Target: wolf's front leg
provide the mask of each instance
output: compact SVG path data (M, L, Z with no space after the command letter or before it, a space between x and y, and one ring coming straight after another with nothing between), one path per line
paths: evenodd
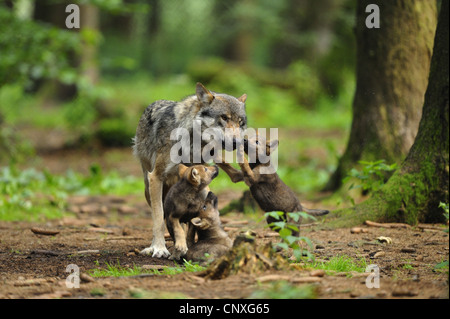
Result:
M196 230L194 226L193 226L191 222L189 222L187 226L186 239L187 247L190 249L195 243L195 238Z
M188 250L186 234L182 226L181 227L180 220L177 218L173 218L172 216L168 216L168 221L171 225L173 230L174 238L174 249L171 256L168 258L178 260L187 253Z
M238 182L243 181L243 174L241 171L237 170L228 163L224 161L224 159L221 154L217 154L214 159L214 161L218 167L219 167L228 174L230 178L233 183L237 183Z
M238 163L241 169L241 173L243 174L243 179L247 186L251 187L251 186L257 182L258 182L258 176L255 175L251 168L247 159L244 154L244 145L241 145L237 151L237 155Z
M153 173L148 173L149 184L149 192L151 204L152 211L153 227L153 238L151 246L146 248L140 252L141 254L150 255L157 258L165 258L171 255L170 254L165 245L164 232L165 228L164 219L164 215L162 199L163 183L160 179L156 174L154 169Z

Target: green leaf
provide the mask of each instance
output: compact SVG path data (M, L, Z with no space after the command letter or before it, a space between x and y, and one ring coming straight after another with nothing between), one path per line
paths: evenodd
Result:
M285 227L293 231L298 232L299 232L299 228L295 225L289 224Z
M295 236L290 235L286 236L286 238L284 238L287 243L291 246L293 243L297 242L300 238L296 236ZM293 246L292 248L294 248Z
M300 236L299 240L304 241L308 245L310 249L313 249L314 248L312 243L311 240L307 237L303 237L305 236L301 237Z
M302 250L295 250L294 249L293 254L297 261L299 261L302 257L303 253Z
M282 228L279 232L280 237L284 239L285 239L292 234L292 231L290 229L286 228Z
M288 217L292 218L295 222L298 222L301 216L299 213L300 212L290 212L292 213L287 213Z
M284 229L286 224L286 222L282 221L278 222L271 223L272 226L273 224L273 228L276 229Z
M267 218L268 217L272 217L276 219L276 220L280 220L284 214L284 212L274 211L272 212L268 212L263 215Z
M285 250L289 250L289 247L287 243L281 242L282 243L277 243L276 242L275 247L279 247Z

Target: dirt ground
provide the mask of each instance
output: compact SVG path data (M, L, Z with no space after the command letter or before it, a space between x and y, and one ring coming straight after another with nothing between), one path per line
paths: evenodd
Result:
M75 196L68 199L68 217L40 224L25 222L0 222L0 299L25 298L157 298L236 299L253 297L255 292L267 290L281 279L296 287L311 286L317 299L330 299L379 298L384 299L407 298L449 298L448 268L443 271L434 267L449 257L449 237L442 230L415 228L379 228L362 225L366 232L352 233L349 228L333 229L327 227L326 221L301 228L302 235L311 239L314 245L314 254L317 261L328 261L332 256L344 255L359 261L363 257L371 264L377 265L380 272L380 288L367 288L366 282L367 273L328 273L321 277L314 277L311 269L294 263L282 270L270 270L253 273L241 273L218 280L206 280L197 273L186 272L175 275L143 275L131 277L82 278L79 288L68 288L65 281L71 273L65 271L69 265L76 265L82 274L97 268L106 268L106 263L126 267L161 268L174 265L173 261L138 255L137 251L149 246L152 236L152 220L144 196ZM48 140L49 136L55 136L55 143L34 143L39 155L34 161L34 166L45 167L55 174L62 173L69 169L87 173L92 162L98 163L105 171L113 168L124 174L139 176L141 172L129 149L81 150L63 149L61 134L53 131L35 141ZM232 239L248 230L256 232L256 245L280 241L260 218L250 217L240 213L232 213L221 217L223 225ZM233 191L217 193L219 200L219 210L242 195ZM49 236L32 233L31 228L37 228L59 231L56 235ZM380 236L391 237L392 244L378 244L375 239ZM315 208L316 203L304 203L306 207ZM167 237L168 250L174 243Z
M317 298L323 299L336 298L449 298L448 273L434 269L435 265L449 258L449 235L440 230L416 228L380 228L361 225L367 232L353 233L348 228L330 229L323 223L302 227L302 235L309 237L314 243L316 260L326 260L337 255L346 255L358 260L363 257L380 268L380 288L367 288L365 273L331 273L311 280L311 270L295 263L286 269L233 275L221 280L206 280L195 273L185 273L174 275L148 275L129 277L117 277L97 278L90 282L82 281L79 288L68 288L65 281L71 272L66 272L67 266L73 264L78 266L82 274L91 269L106 267L106 262L127 267L139 266L159 268L174 265L172 261L139 255L134 252L148 246L151 239L151 218L144 199L139 197L97 196L93 197L77 196L69 199L71 216L41 224L22 222L0 222L0 298L130 298L138 296L149 298L198 298L202 299L249 298L256 291L267 289L277 280L285 280L296 286L312 285ZM267 229L264 222L237 213L223 216L223 225L232 238L249 229L255 232L257 245L280 239ZM33 233L30 228L39 228L58 231L56 235L49 236ZM221 207L240 194L227 193L219 196ZM375 239L380 236L391 237L392 244L376 244ZM167 247L171 247L173 243L167 239ZM308 278L304 284L300 278Z

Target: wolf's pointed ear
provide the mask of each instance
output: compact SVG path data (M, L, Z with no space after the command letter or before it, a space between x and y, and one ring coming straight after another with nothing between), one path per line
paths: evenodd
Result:
M178 166L178 173L180 178L183 177L184 174L188 168L188 167L180 163Z
M192 183L199 184L199 174L197 169L196 168L192 168L190 175L190 178L189 178Z
M211 225L208 221L208 220L198 217L194 217L196 218L191 219L191 223L196 227L201 229L204 230L210 227Z
M198 217L194 217L196 218L191 219L191 222L194 226L199 227L201 226L202 219Z
M242 96L237 99L241 102L244 103L245 103L245 102L247 98L247 94L243 94Z
M213 206L213 207L217 208L218 200L217 196L212 192L210 191L207 196L205 200L207 202L211 202Z
M199 101L200 101L204 104L205 104L209 105L214 99L214 95L199 82L197 82L196 87L196 95Z

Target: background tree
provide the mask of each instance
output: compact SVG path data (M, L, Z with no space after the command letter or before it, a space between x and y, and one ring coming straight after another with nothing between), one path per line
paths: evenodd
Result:
M371 161L384 159L389 163L401 163L414 141L421 116L424 95L428 80L429 68L437 17L436 2L425 0L364 0L358 1L356 30L357 52L357 62L356 69L357 83L353 103L353 118L350 135L346 149L339 161L338 166L324 190L335 190L339 188L347 172L361 160ZM380 29L370 29L366 27L365 21L369 13L365 12L366 6L372 3L378 4L380 11Z
M341 223L360 223L367 219L383 221L389 221L406 222L412 224L419 222L439 222L444 221L443 211L439 206L440 202L448 203L449 197L449 62L449 1L443 1L436 33L428 87L426 92L421 121L416 139L405 160L400 167L383 187L368 200L352 208L337 212Z

